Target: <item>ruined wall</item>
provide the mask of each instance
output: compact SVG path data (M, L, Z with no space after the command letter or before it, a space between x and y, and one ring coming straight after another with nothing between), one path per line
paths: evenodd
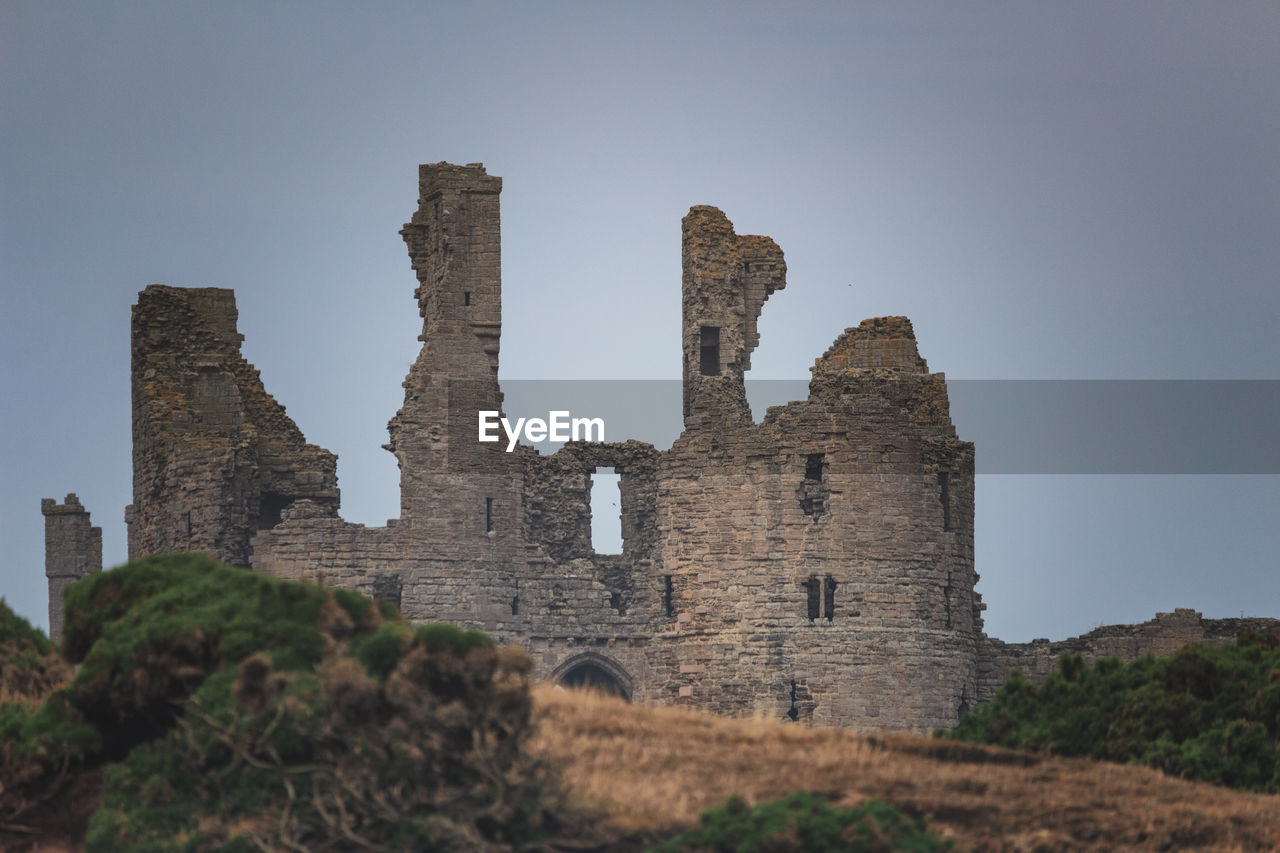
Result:
M64 503L59 504L53 499L41 499L41 510L45 520L45 569L48 585L50 638L60 643L63 624L65 590L67 586L89 573L100 571L102 567L102 528L92 526L89 513L80 503L76 494L66 494Z
M126 510L130 558L156 553L202 551L233 565L249 566L249 541L254 531L275 525L287 505L304 498L335 508L339 505L335 455L308 443L281 405L265 391L257 370L241 356L233 291L215 288L190 289L151 285L141 293L132 317L132 360L134 503Z
M1016 668L1033 683L1042 683L1056 667L1062 654L1077 653L1089 664L1106 657L1116 657L1128 663L1150 653L1159 657L1171 655L1188 644L1196 643L1219 645L1233 642L1243 631L1264 632L1280 630L1280 618L1205 619L1201 613L1192 609L1179 608L1171 612L1157 613L1155 619L1136 625L1118 625L1104 626L1081 636L1055 642L1040 638L1029 643L1012 644L986 637L982 639L978 699L987 701Z
M280 524L257 534L252 542L254 570L284 577L317 579L395 601L408 618L420 621L445 619L489 632L501 641L521 643L533 653L540 673L572 678L579 663L613 672L627 695L641 695L648 680L643 648L650 639L647 610L634 578L651 564L656 541L653 506L656 451L643 443L572 445L548 458L526 447L506 454L504 444L477 442L477 411L501 409L502 396L497 380L501 315L499 178L487 174L482 164L459 166L441 163L420 166L418 208L402 231L418 281L415 297L423 320L422 347L404 382L405 402L390 423L388 449L396 455L401 473L401 517L378 529L344 522L331 507L304 501L285 511ZM591 550L589 477L596 467L615 467L622 475L624 550L622 555L597 555Z

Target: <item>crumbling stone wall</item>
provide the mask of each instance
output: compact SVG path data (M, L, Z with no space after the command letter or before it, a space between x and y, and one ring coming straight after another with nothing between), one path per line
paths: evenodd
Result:
M1084 635L1057 642L1041 639L1026 643L1012 644L988 637L982 637L978 697L980 702L988 700L1016 668L1033 683L1042 683L1056 667L1059 658L1066 653L1080 654L1089 664L1106 657L1117 657L1125 661L1133 661L1145 655L1167 656L1192 643L1215 645L1230 643L1246 630L1261 633L1280 630L1280 620L1267 618L1205 619L1201 613L1192 609L1178 608L1171 612L1157 613L1155 619L1136 625L1119 625L1103 626Z
M304 498L336 508L339 498L336 477L336 456L305 441L299 429L263 387L258 371L242 357L233 291L215 288L181 288L153 285L143 290L133 311L132 360L134 502L126 511L130 557L181 551L202 551L234 565L249 566L249 540L255 530L273 526L291 502Z
M81 504L76 494L69 493L61 505L52 499L41 499L41 510L45 520L45 569L48 582L50 638L60 643L62 633L65 591L67 586L89 573L100 571L102 567L102 528L91 526L90 515Z
M140 296L133 318L134 503L127 511L131 556L194 549L280 577L313 579L394 601L410 620L450 620L529 648L541 677L605 686L629 698L823 724L918 730L952 725L965 708L986 698L1014 667L1041 678L1063 651L1134 656L1202 639L1222 640L1239 625L1180 610L1142 626L1104 629L1064 643L1005 644L985 637L973 561L974 447L955 435L944 375L929 372L906 317L878 317L846 330L815 363L807 399L771 408L759 424L750 415L744 383L764 302L787 284L784 252L768 237L739 235L716 207L694 206L682 222L683 433L666 453L640 442L570 443L553 455L477 441L477 411L502 409L498 377L501 306L499 198L502 184L482 164L420 166L418 207L402 231L416 276L422 348L404 381L404 403L387 426L401 476L401 515L379 528L340 518L335 456L307 442L241 355L232 291L150 286ZM72 494L64 505L44 501L52 619L65 582L100 565L100 538ZM623 553L597 555L591 545L590 474L602 466L620 473Z
M730 221L719 209L709 206L694 206L682 221L682 256L683 278L682 318L684 414L686 428L701 419L717 425L740 426L752 421L745 394L744 376L750 365L750 355L760 341L756 323L766 300L774 292L785 287L786 264L781 250L770 237L736 234Z

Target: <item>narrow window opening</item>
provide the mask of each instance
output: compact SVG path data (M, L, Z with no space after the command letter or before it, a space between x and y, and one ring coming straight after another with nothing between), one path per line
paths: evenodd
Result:
M471 291L464 291L464 306L471 306Z
M511 610L511 615L519 615L519 581L517 577L515 584L515 589L513 597L510 604Z
M485 529L486 533L493 532L494 528L493 519L493 498L488 497L484 500L486 501L485 518Z
M719 327L704 326L700 328L700 371L702 375L711 376L720 374Z
M823 478L823 471L825 454L820 453L806 455L805 479L817 482L822 482Z
M799 712L796 704L797 698L797 682L793 679L790 683L790 700L791 704L789 709L786 713L787 718L794 722L798 720Z
M811 576L804 584L807 591L807 617L811 622L817 619L821 613L822 601L822 586L820 581L817 576Z
M597 554L606 555L622 554L623 550L621 513L621 477L613 467L598 467L590 477L591 539L592 550Z
M668 617L674 617L675 611L673 597L673 575L665 575L664 580L663 603L665 615Z
M953 529L951 511L951 506L949 482L949 472L940 472L938 475L938 482L940 489L940 498L943 510L943 527L944 531L949 531Z
M834 599L835 591L838 585L832 576L827 575L824 580L824 617L829 622L833 621L835 609Z

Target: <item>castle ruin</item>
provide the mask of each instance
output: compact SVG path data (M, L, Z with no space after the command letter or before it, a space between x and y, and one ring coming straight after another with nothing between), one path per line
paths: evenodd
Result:
M1064 643L1005 644L985 636L974 562L974 448L954 432L943 374L929 372L906 317L875 318L845 331L815 363L807 399L771 408L760 423L753 422L744 385L763 304L787 283L783 251L768 237L739 235L716 207L696 206L682 220L683 433L666 452L641 442L571 442L552 455L477 441L477 412L503 408L498 374L501 316L499 196L502 182L479 165L421 165L418 208L402 231L416 276L423 345L404 382L405 401L388 426L400 473L401 515L380 528L341 519L335 455L308 443L241 354L231 290L148 286L132 311L133 501L126 511L130 557L194 550L273 576L324 581L394 602L411 621L453 621L529 649L540 675L566 684L593 683L631 699L830 725L917 730L953 725L966 708L989 697L1014 667L1043 678L1063 650L1130 658L1196 641L1225 641L1258 620L1207 620L1182 609L1140 626L1106 628ZM74 495L61 504L44 500L52 634L60 631L62 589L74 578L101 567L101 537ZM622 554L596 554L591 545L590 475L601 466L620 474Z

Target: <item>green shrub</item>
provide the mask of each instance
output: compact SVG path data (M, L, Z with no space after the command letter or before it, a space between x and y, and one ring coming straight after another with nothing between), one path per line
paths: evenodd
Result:
M700 826L650 849L649 853L787 853L885 853L892 850L925 853L951 849L952 845L929 832L923 822L911 820L892 806L874 799L853 810L836 809L809 793L796 792L781 800L750 807L739 798L731 797L724 806L702 812Z
M18 703L27 706L37 705L55 687L69 678L70 670L62 659L56 647L44 633L13 612L0 597L0 703Z
M89 851L121 850L400 849L511 850L534 841L541 833L548 774L523 748L532 731L528 676L533 662L522 651L497 647L487 635L440 624L413 629L394 610L353 592L275 579L226 566L201 555L185 554L140 560L84 579L68 588L65 649L82 664L74 679L32 713L0 706L0 732L26 759L27 776L3 791L19 801L34 778L70 764L105 765L101 809L93 815L84 844Z
M938 732L940 736L1156 767L1172 775L1208 781L1247 791L1280 792L1280 635L1243 635L1233 644L1221 646L1188 646L1169 658L1145 657L1126 665L1111 657L1088 667L1078 655L1065 655L1042 686L1033 686L1015 671L991 702L977 707L949 732Z

